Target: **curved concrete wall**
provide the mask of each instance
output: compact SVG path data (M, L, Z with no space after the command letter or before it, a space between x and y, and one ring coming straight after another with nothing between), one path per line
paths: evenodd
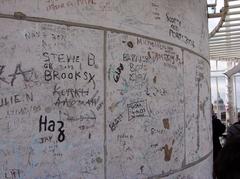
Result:
M97 179L148 178L210 179L212 162L211 156L212 148L210 109L210 93L206 2L195 0L148 0L48 0L44 1L36 0L1 0L0 5L0 52L1 56L0 71L0 174L1 178L47 179L52 178L76 179L83 178Z

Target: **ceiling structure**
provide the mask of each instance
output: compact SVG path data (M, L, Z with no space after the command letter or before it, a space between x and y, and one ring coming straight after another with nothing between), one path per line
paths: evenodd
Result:
M224 0L224 4L220 11L216 13L215 10L213 14L208 14L208 18L217 18L221 17L216 27L210 32L209 37L209 39L210 59L221 60L240 60L240 0ZM208 8L209 7L213 9L215 8L217 4L217 0L212 4L208 4Z

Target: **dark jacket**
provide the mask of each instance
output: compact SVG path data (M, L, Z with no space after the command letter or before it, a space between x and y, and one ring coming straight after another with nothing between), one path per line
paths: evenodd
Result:
M224 124L222 124L222 122L218 119L217 119L216 115L213 115L212 118L213 135L213 154L214 160L216 159L219 152L222 148L221 144L220 143L219 137L223 134L226 128Z
M235 123L228 128L227 135L227 140L228 140L233 137L240 136L240 121L239 121Z
M240 159L240 140L239 136L232 136L227 142L223 148L219 153L218 157L215 162L214 167L214 174L216 175L217 179L239 179L240 177L240 167L239 163Z

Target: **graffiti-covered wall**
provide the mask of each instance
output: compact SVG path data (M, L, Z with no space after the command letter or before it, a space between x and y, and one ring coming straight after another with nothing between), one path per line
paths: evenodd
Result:
M38 0L0 0L0 142L0 178L7 179L131 179L153 178L182 179L211 179L212 148L211 141L210 96L206 2L197 0Z

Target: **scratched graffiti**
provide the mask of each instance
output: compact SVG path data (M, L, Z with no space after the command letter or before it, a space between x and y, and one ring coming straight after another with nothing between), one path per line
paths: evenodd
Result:
M1 19L1 23L11 26L11 32L4 27L0 35L6 36L0 40L9 45L0 47L1 55L5 54L1 61L0 68L0 132L1 136L0 145L0 165L3 166L0 170L0 178L10 179L33 178L103 178L103 166L104 162L103 151L103 108L104 102L103 95L103 53L102 48L103 32L95 30L79 28L70 28L59 25L47 24L44 23L40 24L27 22L9 21ZM74 156L77 153L81 153L81 155ZM79 45L75 40L84 45ZM92 144L96 147L91 148ZM18 44L21 40L22 44Z
M108 74L107 89L107 122L109 126L107 129L107 146L109 159L107 163L108 171L107 175L112 177L123 178L131 178L135 176L152 176L159 173L158 169L161 167L164 172L168 172L174 169L180 168L183 161L184 153L184 139L183 92L183 66L182 51L178 48L159 42L133 36L109 32L107 35L107 53L112 54L107 60L107 70ZM113 78L116 74L115 70L120 62L122 65L122 70L116 83Z
M129 121L139 117L145 117L149 116L148 113L147 104L146 100L140 100L142 101L138 101L130 104L127 104L128 112L128 119Z
M211 149L211 143L212 139L211 128L210 102L209 76L208 65L204 60L193 55L185 51L184 54L185 58L190 59L188 65L192 65L192 69L185 67L185 85L186 107L186 117L185 121L186 127L186 145L187 150L186 154L187 162L195 161L207 154ZM188 75L193 74L190 76Z
M207 58L208 50L206 45L208 38L205 9L206 1L190 0L179 1L155 0L58 0L30 1L0 0L0 11L4 14L11 14L20 19L26 16L18 11L25 12L28 16L64 20L59 22L74 22L70 25L59 25L48 23L38 23L1 19L0 48L1 61L0 68L0 178L16 179L25 178L45 179L50 178L96 179L107 178L155 178L184 179L195 179L211 175L209 168L211 162L207 159L198 164L196 163L211 151L211 123L209 119L210 89L208 65L204 59L187 51L189 49ZM117 33L114 29L127 31L134 35ZM193 162L197 165L188 169L181 170ZM72 27L75 21L75 25L84 27ZM193 16L191 9L195 9Z
M207 19L205 11L206 3L207 2L194 0L194 1L187 0L181 1L174 0L170 1L166 0L151 0L147 1L143 0L134 1L130 0L53 0L37 1L25 0L26 1L1 0L0 12L7 14L14 14L14 12L23 12L30 16L37 17L42 17L46 18L64 20L72 22L78 22L105 27L122 30L149 36L179 44L195 51L203 55L207 58L208 49L205 43L208 39L207 24L203 19ZM30 41L42 35L40 31L35 32L31 31L26 33L26 37ZM50 36L55 40L60 40L65 39L64 34L54 34ZM192 18L192 9L195 9L194 14L194 18ZM180 7L191 7L186 10ZM114 23L111 21L114 16Z

